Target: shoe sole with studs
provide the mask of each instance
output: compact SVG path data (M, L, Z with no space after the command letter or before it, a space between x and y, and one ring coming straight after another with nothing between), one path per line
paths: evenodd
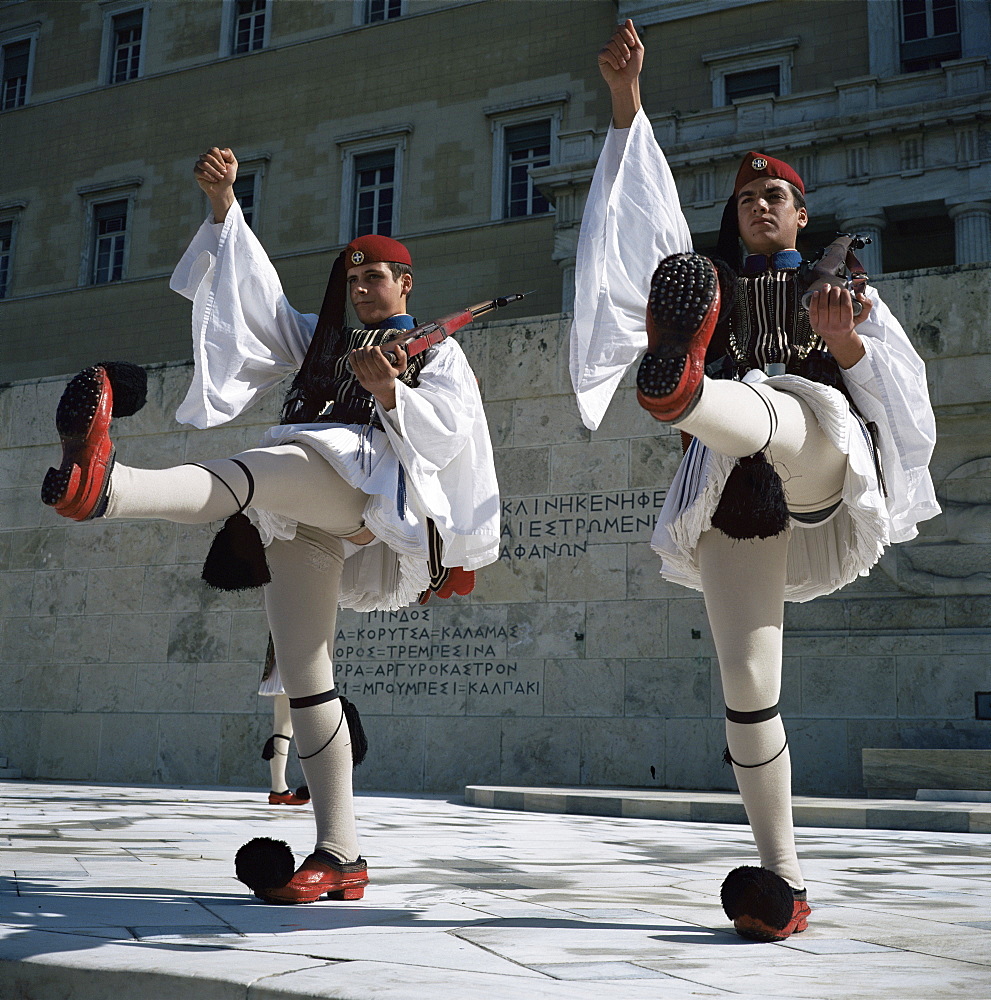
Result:
M652 276L647 316L648 350L641 362L637 377L637 393L639 404L661 422L672 422L686 415L696 400L704 371L705 355L718 316L720 296L717 273L709 260L697 254L680 254L665 258Z
M42 485L41 496L43 502L65 517L81 521L97 516L105 505L115 450L108 433L112 407L112 392L108 375L101 366L92 366L77 374L64 390L56 411L56 425L62 444L63 453L60 468L49 468Z

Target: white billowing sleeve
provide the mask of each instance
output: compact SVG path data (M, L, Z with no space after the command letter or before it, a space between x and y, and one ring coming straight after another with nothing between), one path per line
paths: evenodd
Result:
M497 559L500 524L500 503L491 444L477 381L460 346L449 338L430 350L429 359L419 374L417 388L396 382L397 408L388 412L379 405L377 409L387 434L408 476L407 488L413 489L422 505L437 526L443 541L443 565L476 569Z
M610 127L591 185L582 221L576 259L574 318L571 331L571 376L583 422L591 429L597 429L616 389L629 366L646 348L645 318L651 275L660 261L671 254L691 251L692 241L669 166L656 141L649 121L641 108L629 129L619 130Z
M867 293L873 305L870 316L856 328L865 345L866 356L843 373L844 382L857 408L866 421L877 425L880 455L887 495L891 542L901 542L916 536L918 523L940 513L928 467L936 439L935 419L929 396L924 362L914 348L904 330L874 289L869 286Z
M176 414L176 420L202 429L228 422L250 407L259 397L300 367L316 325L317 316L300 314L288 304L276 272L257 238L245 222L236 201L222 224L214 224L211 216L200 228L172 275L170 288L192 301L192 334L195 369L192 383Z

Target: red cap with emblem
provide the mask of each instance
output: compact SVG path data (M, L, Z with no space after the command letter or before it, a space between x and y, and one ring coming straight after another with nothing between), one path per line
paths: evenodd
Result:
M804 182L798 173L788 164L781 160L754 151L750 151L743 160L739 169L734 186L734 196L738 194L745 185L756 179L772 177L781 179L792 184L804 195L805 193Z
M372 234L357 237L349 243L343 252L345 266L348 268L377 263L397 263L412 267L412 260L406 247L398 241L382 235Z

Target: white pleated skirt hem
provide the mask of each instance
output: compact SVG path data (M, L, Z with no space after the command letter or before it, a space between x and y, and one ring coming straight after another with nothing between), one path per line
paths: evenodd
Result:
M770 386L800 396L811 408L826 435L848 460L840 507L828 520L810 526L791 519L784 600L802 603L835 591L869 572L877 562L889 540L888 512L879 485L868 433L840 391L796 376L770 376L748 377L748 381L764 381ZM697 546L701 534L712 527L712 519L736 459L711 451L694 439L674 478L654 530L651 546L662 558L661 575L668 580L696 590L702 590Z
M429 585L428 542L424 513L419 510L414 492L407 489L401 517L398 493L400 462L385 433L377 428L338 424L280 425L269 429L260 443L261 447L297 442L309 446L325 459L350 486L369 495L363 514L365 524L381 542L374 545L362 547L344 560L339 606L361 612L398 610L412 604ZM290 540L295 537L297 522L272 512L250 508L246 513L256 525L265 546L275 539Z

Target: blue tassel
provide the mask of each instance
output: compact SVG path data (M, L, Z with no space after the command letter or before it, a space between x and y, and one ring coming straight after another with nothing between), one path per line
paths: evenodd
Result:
M372 468L372 452L371 441L373 428L370 424L363 427L359 433L357 446L355 454L355 458L359 463L360 470L370 475Z
M400 463L397 484L397 512L400 519L405 521L406 509L406 481L405 472L403 467Z

